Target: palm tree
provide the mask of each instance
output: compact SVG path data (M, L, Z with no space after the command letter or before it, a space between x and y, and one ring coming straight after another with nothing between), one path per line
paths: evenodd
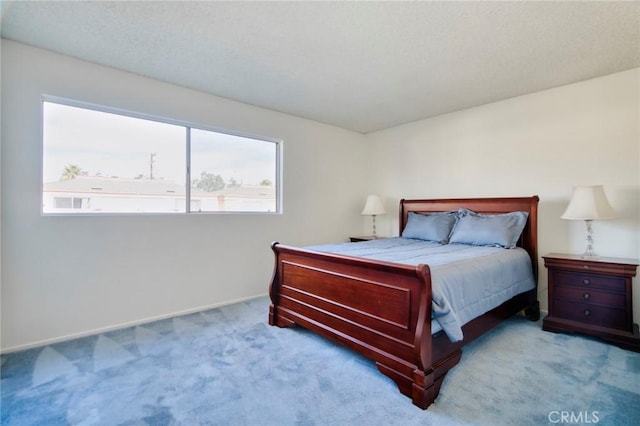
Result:
M71 164L67 166L66 166L62 174L60 179L64 181L66 180L70 180L74 179L78 176L79 176L82 171L80 167L76 165Z

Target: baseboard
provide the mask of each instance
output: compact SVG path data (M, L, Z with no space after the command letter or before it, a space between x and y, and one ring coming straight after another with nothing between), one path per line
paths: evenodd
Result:
M182 316L243 302L263 297L269 295L265 293L260 295L237 299L224 302L185 310L143 319L91 330L81 332L50 339L47 339L31 343L0 349L0 354L6 354L14 352L36 348L75 339L86 337L103 333L140 325L146 324L164 319Z

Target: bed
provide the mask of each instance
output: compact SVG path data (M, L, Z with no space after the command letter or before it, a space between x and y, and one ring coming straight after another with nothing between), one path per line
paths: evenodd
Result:
M401 200L399 208L399 235L402 236L412 215L432 216L467 209L481 216L520 212L526 215L522 232L514 244L527 254L534 287L517 294L496 307L465 323L461 326L462 340L454 341L443 331L432 330L433 306L432 270L429 264L422 263L415 265L321 251L316 249L292 247L275 242L271 246L275 256L275 265L269 291L271 301L268 324L281 327L301 326L339 343L373 360L379 371L393 380L402 394L408 396L416 406L425 409L436 399L446 373L460 361L463 346L494 327L507 318L520 312L533 321L539 320L539 305L537 299L537 216L538 196L526 197L413 200Z

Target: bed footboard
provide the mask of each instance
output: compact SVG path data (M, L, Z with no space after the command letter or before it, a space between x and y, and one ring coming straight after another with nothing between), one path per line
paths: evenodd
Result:
M273 243L272 248L275 254L275 266L270 289L271 304L268 323L282 327L300 325L354 350L375 361L378 369L397 384L401 392L411 398L416 405L425 408L435 400L445 373L460 360L460 349L455 350L433 366L431 332L431 305L431 279L429 267L425 264L415 267L324 253L320 253Z

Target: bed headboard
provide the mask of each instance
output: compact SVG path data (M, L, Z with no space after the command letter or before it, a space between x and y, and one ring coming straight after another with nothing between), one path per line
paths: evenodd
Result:
M492 214L520 211L528 212L528 219L517 245L525 249L531 258L534 274L537 280L537 209L539 197L536 195L529 197L491 198L440 199L401 200L399 212L400 236L407 222L408 212L425 213L442 212L456 210L463 207L479 213Z

